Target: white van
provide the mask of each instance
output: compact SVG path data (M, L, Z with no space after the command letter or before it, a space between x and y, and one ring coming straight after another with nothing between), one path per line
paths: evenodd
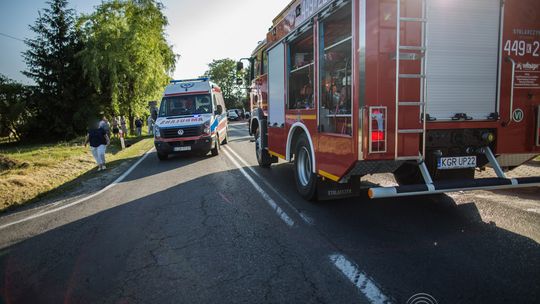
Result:
M192 151L205 156L210 151L214 157L219 154L220 145L227 143L228 123L224 101L221 89L207 78L199 78L201 79L179 80L171 81L165 91L160 107L154 130L155 144L159 160L166 160L170 154Z

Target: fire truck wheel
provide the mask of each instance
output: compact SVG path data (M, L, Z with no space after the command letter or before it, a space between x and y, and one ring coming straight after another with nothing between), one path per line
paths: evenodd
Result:
M168 159L168 155L163 153L158 152L157 154L158 158L160 161L164 161Z
M223 141L222 142L223 146L224 145L228 144L228 128L227 128L225 133L225 137Z
M305 135L299 138L296 148L295 161L294 167L295 173L295 179L298 191L301 196L305 199L310 201L314 200L316 196L317 176L313 172L313 163L310 145Z
M220 149L220 142L219 137L216 136L215 142L214 144L214 148L211 149L211 154L212 156L216 156L219 155Z
M270 167L272 163L272 159L267 150L263 148L262 149L261 128L257 128L256 130L255 137L255 143L256 155L259 166L264 168L268 168Z

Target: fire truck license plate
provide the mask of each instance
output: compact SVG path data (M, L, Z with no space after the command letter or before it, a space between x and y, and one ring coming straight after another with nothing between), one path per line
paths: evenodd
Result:
M182 147L175 147L174 150L176 152L191 151L191 146L186 146Z
M457 169L471 168L475 168L477 164L477 160L476 156L468 156L464 157L448 157L440 158L438 164L438 169L444 170Z

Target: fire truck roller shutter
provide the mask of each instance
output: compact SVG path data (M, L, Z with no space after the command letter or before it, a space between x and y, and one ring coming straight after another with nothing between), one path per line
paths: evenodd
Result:
M269 90L268 97L268 104L269 108L268 119L271 126L282 126L285 121L285 47L283 43L279 43L268 52L268 62L269 66L268 75Z
M480 120L486 120L490 114L496 112L499 51L499 37L501 6L500 0L428 0L427 46L426 71L427 77L427 113L433 118L440 120L451 120L457 113L466 113L469 119Z

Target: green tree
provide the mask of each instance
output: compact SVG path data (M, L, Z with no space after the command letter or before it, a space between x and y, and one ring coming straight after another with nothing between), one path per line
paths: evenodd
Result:
M80 65L74 55L83 48L75 28L75 12L67 7L67 0L52 0L47 2L48 7L39 12L39 16L30 29L36 34L35 38L25 40L28 49L23 55L28 67L24 74L34 80L37 86L35 102L36 115L33 127L40 132L30 132L41 139L44 135L49 139L57 138L64 139L73 137L84 132L88 116L94 113L90 98L91 94L87 89L87 85L82 81Z
M227 58L225 59L214 60L208 65L209 69L204 74L208 77L220 87L223 93L227 108L234 108L242 105L242 99L245 98L245 93L241 86L237 84L237 79L243 79L244 77L245 71L237 72L237 64L235 60Z
M155 0L114 0L101 4L93 14L81 17L79 24L83 37L85 48L79 54L84 66L84 74L89 81L102 96L100 104L111 113L127 115L129 119L131 130L133 130L134 116L147 112L147 104L149 100L157 100L170 79L171 74L175 67L176 57L165 38L165 28L168 22L162 11L164 6Z
M0 75L0 132L1 136L12 136L17 140L21 140L23 134L26 130L27 123L33 117L28 106L28 102L30 98L32 90L28 87L9 79L3 75Z

